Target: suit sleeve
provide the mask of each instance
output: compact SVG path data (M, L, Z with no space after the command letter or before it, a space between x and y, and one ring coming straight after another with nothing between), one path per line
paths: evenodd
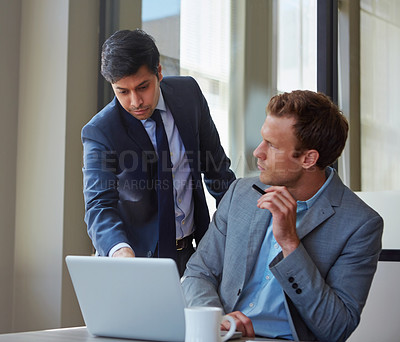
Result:
M224 308L218 293L223 271L223 266L225 262L225 249L227 230L227 218L233 194L237 181L235 181L230 188L222 200L206 233L202 239L196 251L192 256L188 263L183 279L182 285L184 293L188 306L215 306Z
M209 192L216 200L217 206L228 189L230 185L236 178L234 172L230 169L231 161L227 156L221 144L219 135L215 125L211 117L207 102L196 82L195 83L200 97L201 115L199 122L200 159L200 163L201 171L204 176L204 182Z
M117 206L119 198L118 185L118 180L115 173L117 165L117 157L106 137L100 129L89 124L82 129L83 156L83 189L85 204L85 222L87 223L88 233L98 253L103 256L107 256L111 248L118 243L129 243L124 232L122 219L120 218Z
M296 250L284 259L273 261L270 266L272 272L281 285L288 299L289 305L293 305L305 324L319 341L345 341L358 325L360 318L360 314L365 303L376 268L381 248L381 237L383 226L383 221L378 215L369 219L355 231L325 278L323 278L303 244L300 244Z

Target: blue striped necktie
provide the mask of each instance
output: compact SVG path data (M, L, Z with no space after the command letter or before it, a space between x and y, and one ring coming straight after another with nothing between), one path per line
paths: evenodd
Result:
M156 185L158 201L158 218L159 230L158 253L159 257L173 258L175 261L177 257L176 244L175 208L173 192L172 165L168 141L166 133L159 110L155 109L151 117L156 123L156 135L158 162L157 168L158 178Z

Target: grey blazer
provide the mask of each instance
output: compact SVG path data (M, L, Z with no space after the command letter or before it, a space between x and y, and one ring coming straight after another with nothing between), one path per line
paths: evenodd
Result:
M335 172L334 177L329 185L306 214L297 230L302 244L285 259L280 253L269 265L272 272L281 285L285 294L285 304L294 340L345 341L358 325L362 309L365 303L376 268L381 248L381 237L383 229L383 220L377 213L360 200L358 196L345 186ZM256 178L248 178L235 181L221 202L209 228L197 250L188 263L182 286L189 305L221 306L226 313L235 311L235 306L256 262L271 214L269 211L257 208L256 203L259 196L250 186L254 183L266 187ZM296 282L296 288L291 287Z

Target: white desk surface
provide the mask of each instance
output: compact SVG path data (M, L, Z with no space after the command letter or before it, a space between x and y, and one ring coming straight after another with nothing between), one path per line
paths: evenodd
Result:
M97 337L90 335L85 327L79 327L75 328L71 328L47 330L40 331L28 332L5 334L0 334L0 342L125 342L130 341L143 342L147 342L149 341L132 340L115 338ZM233 341L242 342L250 340L259 341L277 341L275 340L262 339L258 338L254 339L243 338L241 339L230 340Z

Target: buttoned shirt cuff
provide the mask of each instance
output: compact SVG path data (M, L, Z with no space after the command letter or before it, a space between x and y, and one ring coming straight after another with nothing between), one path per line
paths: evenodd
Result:
M109 257L112 257L115 252L121 248L126 247L127 247L133 250L127 243L118 243L118 244L111 248L108 254Z

